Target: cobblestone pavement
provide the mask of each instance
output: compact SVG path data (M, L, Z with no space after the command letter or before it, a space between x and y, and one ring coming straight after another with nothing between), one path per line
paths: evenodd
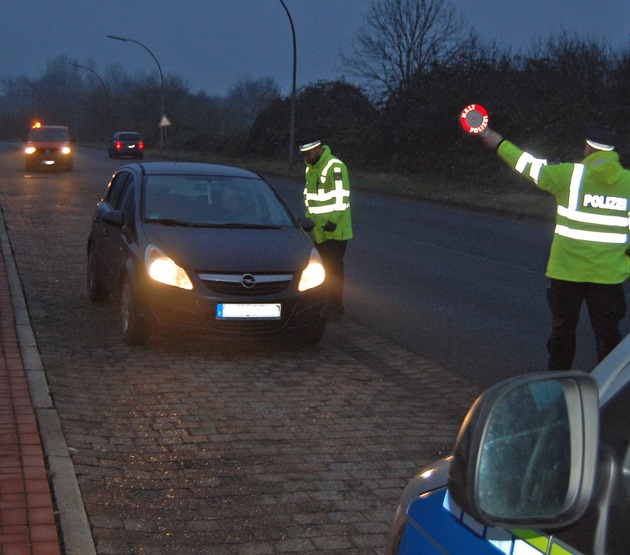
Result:
M84 252L91 213L98 196L86 188L80 171L61 180L45 176L27 186L0 182L0 199L51 393L71 454L98 554L204 554L329 553L358 554L383 553L387 529L402 488L417 468L450 451L460 422L479 390L451 373L345 319L330 325L320 346L306 349L282 345L226 345L179 337L159 337L143 348L125 347L119 337L115 304L93 305L86 299Z

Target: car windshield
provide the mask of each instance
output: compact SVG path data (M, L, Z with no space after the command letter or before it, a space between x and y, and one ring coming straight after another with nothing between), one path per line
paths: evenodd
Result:
M292 218L283 204L279 201L271 187L262 179L237 177L186 175L153 175L146 178L144 188L144 221L173 225L187 225L205 227L283 227L293 225Z
M35 129L30 129L29 140L34 141L68 141L68 136L67 129L63 128L50 128L43 127Z

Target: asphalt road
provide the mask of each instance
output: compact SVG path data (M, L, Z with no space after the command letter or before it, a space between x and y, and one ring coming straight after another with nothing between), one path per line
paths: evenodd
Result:
M484 387L509 376L545 369L547 356L545 347L550 321L545 295L547 283L544 273L552 232L552 223L519 219L457 209L353 190L352 203L355 237L350 243L347 254L346 307L350 317L378 333ZM89 172L78 177L76 173L63 175L63 181L72 187L79 178L84 194L71 202L81 202L87 216L101 195L109 176L123 161L104 159L99 151L89 151ZM585 311L581 320L575 368L589 371L596 363L594 342ZM302 214L302 183L270 177L271 181L295 212ZM4 145L14 166L20 163L14 144ZM627 317L621 326L625 334L630 331L630 322ZM35 176L28 178L34 183L43 176Z
M519 219L451 208L416 201L354 191L351 196L355 236L347 250L347 306L349 315L362 324L485 388L502 379L519 374L545 370L547 360L546 343L550 322L546 298L547 279L544 274L554 224L541 221ZM597 362L593 337L585 310L580 321L578 348L574 369L591 370ZM275 179L273 183L297 213L302 214L301 184ZM630 332L630 323L626 317L622 326L624 333Z
M545 369L547 356L545 347L550 321L545 295L547 280L544 273L552 232L551 223L532 220L521 220L352 190L352 203L355 237L350 243L347 254L346 306L350 317L380 334L484 387L508 376ZM92 188L91 192L70 202L84 202L81 209L89 214L111 173L124 161L104 159L98 150L90 157L89 176L81 186ZM575 368L589 371L596 363L594 343L586 311L581 320ZM296 213L302 214L302 182L269 177L272 182ZM62 176L71 193L78 178L76 173ZM13 164L20 165L19 156L14 145L6 146ZM630 318L621 323L624 333L630 332ZM43 176L29 178L34 183Z

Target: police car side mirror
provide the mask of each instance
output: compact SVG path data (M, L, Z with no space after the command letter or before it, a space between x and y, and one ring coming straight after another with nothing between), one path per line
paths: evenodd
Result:
M122 210L111 210L104 213L102 217L102 221L115 227L121 228L124 224L124 216Z
M470 410L459 432L448 474L449 494L458 506L482 523L502 528L551 528L570 525L583 515L592 498L595 478L599 436L599 405L597 384L589 374L575 371L520 376L499 383L480 396Z

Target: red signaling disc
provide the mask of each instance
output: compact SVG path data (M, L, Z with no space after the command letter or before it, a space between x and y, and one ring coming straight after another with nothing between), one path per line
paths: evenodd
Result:
M460 114L460 123L465 132L474 135L481 132L487 128L489 119L487 110L483 106L476 104L470 104L463 109Z

